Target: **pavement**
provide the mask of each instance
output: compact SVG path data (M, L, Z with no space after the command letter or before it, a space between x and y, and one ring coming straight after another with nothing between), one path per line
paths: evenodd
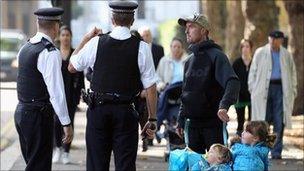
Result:
M303 167L304 149L302 148L304 143L303 128L304 115L301 116L293 117L294 129L285 131L283 155L283 160L271 160L269 170L304 170ZM70 155L71 159L71 163L66 165L59 163L53 164L52 170L86 170L86 165L85 161L86 155L85 136L86 118L85 110L85 106L82 102L80 106L82 110L77 112L75 118L75 134ZM163 139L159 145L155 140L154 142L154 146L150 147L148 151L144 152L141 151L141 142L139 143L138 150L137 163L136 161L137 170L167 170L168 164L165 160L164 154L166 150L166 141ZM18 140L12 142L10 146L1 152L1 170L24 170L25 166L24 160L22 158ZM236 121L235 111L233 109L228 111L232 121L230 121L227 128L230 135L233 135L237 126ZM112 157L110 166L110 170L115 170L114 164L113 157ZM11 132L15 132L12 129ZM293 138L293 141L289 140ZM298 143L299 145L294 145Z

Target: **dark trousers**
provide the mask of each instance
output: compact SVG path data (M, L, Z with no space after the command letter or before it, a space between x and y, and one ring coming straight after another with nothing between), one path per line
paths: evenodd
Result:
M15 124L19 137L20 144L23 157L26 163L25 171L39 171L43 170L50 171L52 164L52 154L53 132L53 115L54 113L51 107L47 109L43 110L39 108L21 104L19 103L15 112Z
M112 150L114 155L115 165L115 169L118 170L132 171L136 170L136 161L138 142L138 114L132 105L123 105L105 104L107 105L98 106L91 109L89 108L87 112L86 142L87 152L87 170L92 171L105 171L109 170L110 159Z
M236 109L237 117L238 126L237 127L237 133L240 137L242 135L240 134L244 131L243 130L245 119L245 107L242 107L238 108L234 108ZM249 114L248 121L252 120L251 119L251 107L249 104L248 109L248 116Z
M63 128L57 115L54 115L54 138L56 147L63 147L64 151L65 152L69 153L70 149L71 143L67 144L63 144L62 142L63 134ZM70 108L69 108L69 116L71 121L71 125L72 125L74 129L74 127L73 122L74 124L74 119L77 106Z
M196 152L201 154L205 154L206 150L209 150L210 146L214 144L214 143L218 143L223 144L223 130L222 125L218 127L205 128L203 127L192 127L190 122L188 134L189 136L189 148Z
M273 148L271 152L272 157L280 157L282 152L283 146L283 134L284 130L283 115L283 98L282 85L280 84L270 84L269 89L267 103L266 116L266 120L269 124L273 124L273 130L277 137Z

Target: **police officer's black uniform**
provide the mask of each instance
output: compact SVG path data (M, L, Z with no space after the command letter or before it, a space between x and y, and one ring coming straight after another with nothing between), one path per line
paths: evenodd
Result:
M124 170L129 171L136 170L136 161L138 142L138 114L134 108L135 96L141 92L142 87L148 88L155 84L157 80L151 51L148 45L137 37L130 35L130 29L126 26L115 26L110 34L105 34L90 39L80 51L71 56L71 64L78 72L90 67L94 70L91 82L91 93L83 98L90 104L87 113L86 143L87 147L87 170L109 170L112 149L114 156L116 170ZM117 14L120 17L127 14L133 14L138 5L132 2L114 2L109 2L113 12L113 16Z
M51 170L52 151L53 139L53 119L54 111L50 100L50 96L53 96L53 92L50 93L47 88L47 83L44 78L43 73L38 70L38 59L42 60L47 59L47 57L60 57L59 53L53 53L57 50L48 36L40 32L32 38L36 40L33 42L30 40L23 46L18 55L18 62L19 66L18 70L17 85L18 98L19 102L15 112L15 123L20 142L22 154L27 165L25 170ZM63 12L63 10L59 8L44 8L46 9L41 9L35 12L39 19L48 20L60 20L60 16ZM62 123L69 124L70 120L66 111L66 115L59 115L61 119ZM58 91L64 94L63 83L58 83ZM54 77L51 73L48 77ZM65 100L63 95L61 100ZM53 55L45 57L45 56L51 54ZM61 117L67 117L64 119Z

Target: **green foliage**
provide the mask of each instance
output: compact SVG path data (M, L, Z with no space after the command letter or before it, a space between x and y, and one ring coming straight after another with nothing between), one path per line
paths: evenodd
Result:
M158 28L159 34L159 43L164 47L165 55L169 54L170 50L170 44L172 39L175 35L176 33L175 26L177 25L177 21L176 19L172 19L162 23L163 24L160 24Z
M185 28L181 27L177 22L177 19L173 19L162 23L158 28L160 38L159 39L159 43L164 46L165 55L169 54L170 50L170 46L171 40L175 37L177 37L183 40L184 47L187 49L188 45L186 42Z

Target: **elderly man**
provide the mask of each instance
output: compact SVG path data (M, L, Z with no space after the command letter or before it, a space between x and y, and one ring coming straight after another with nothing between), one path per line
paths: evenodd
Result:
M87 113L88 118L86 132L87 158L87 170L109 170L109 167L112 150L114 155L116 170L124 170L129 171L136 170L136 163L138 140L138 115L134 108L134 102L142 87L146 90L147 98L147 104L149 116L148 121L142 131L145 136L151 139L154 137L156 125L156 84L157 78L150 49L147 43L130 34L130 28L134 21L134 11L138 6L135 2L117 1L112 1L109 5L112 9L112 21L114 28L110 34L105 34L99 35L101 30L95 29L86 35L71 57L69 68L71 72L81 71L89 67L93 70L93 74L91 83L90 104Z
M186 27L187 42L191 44L190 49L192 53L185 65L184 74L183 88L181 97L182 101L179 117L179 127L178 132L181 136L185 120L190 118L189 130L188 128L189 142L189 147L193 150L199 153L205 153L205 150L209 149L212 144L217 143L223 143L223 122L228 122L229 118L227 114L229 107L237 101L240 85L239 81L230 64L226 55L222 51L220 47L211 40L208 37L210 29L209 23L205 15L199 14L193 14L195 15L185 18L186 19L180 18L178 21L179 24Z
M162 46L155 43L153 43L152 33L151 32L149 27L143 26L138 29L138 31L145 42L148 43L151 49L154 63L155 68L157 68L160 60L164 55L164 50Z
M291 128L291 117L295 96L296 98L297 89L296 68L291 54L282 46L284 35L281 31L274 31L269 34L269 43L266 45L257 49L254 55L248 78L248 88L251 94L252 108L252 120L265 120L274 125L274 132L277 136L277 138L271 153L273 159L281 159L281 154L283 146L282 140L284 127Z

